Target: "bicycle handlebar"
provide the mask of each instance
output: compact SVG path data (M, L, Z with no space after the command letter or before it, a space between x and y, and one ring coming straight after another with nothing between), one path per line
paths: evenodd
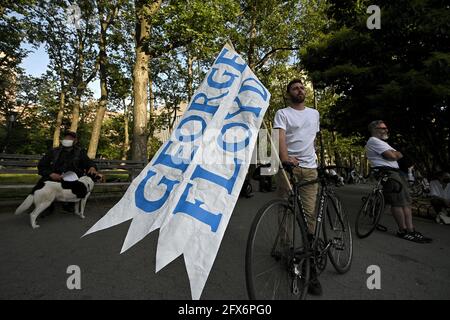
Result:
M326 172L327 170L336 169L350 169L349 167L330 165L331 166L326 166L318 167L317 170L319 173L319 178L311 181L296 183L297 186L300 187L320 182L323 178L330 180L335 177L340 175L334 174L336 175L327 174ZM293 170L296 166L293 163L289 162L282 162L283 169L287 171L291 177L291 179L295 179ZM336 183L338 182L336 181L332 181Z
M349 170L353 168L343 166L331 165L327 166L321 166L317 168L318 171L322 171L334 169L344 169ZM284 161L286 162L282 162L282 165L285 170L289 172L293 170L296 166L293 163Z

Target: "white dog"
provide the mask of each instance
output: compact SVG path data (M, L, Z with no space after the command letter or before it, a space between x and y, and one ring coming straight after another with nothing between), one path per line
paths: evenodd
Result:
M30 194L19 207L15 211L16 215L23 213L34 204L35 206L34 210L30 214L30 221L33 229L39 228L36 222L37 217L47 208L51 205L53 201L71 202L75 202L75 214L79 216L83 219L85 218L84 213L87 200L93 190L94 182L90 176L83 176L77 180L87 187L87 193L85 197L80 199L69 189L63 189L60 182L46 181L44 187L35 191L34 194Z

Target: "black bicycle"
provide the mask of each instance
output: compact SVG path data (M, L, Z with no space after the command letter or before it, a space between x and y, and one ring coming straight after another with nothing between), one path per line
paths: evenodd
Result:
M351 227L347 214L331 185L336 183L333 176L327 175L327 171L337 167L331 166L318 169L318 179L307 182L297 182L293 173L292 166L284 165L282 169L288 172L292 188L288 200L275 199L269 202L260 209L253 222L248 239L246 254L246 282L249 299L302 299L306 297L310 276L310 264L314 262L318 275L326 268L328 256L338 273L345 273L350 269L353 253ZM303 209L300 188L313 183L319 183L321 187L314 240L310 244L307 236L306 217Z
M363 204L357 214L355 225L355 232L359 238L366 238L376 229L383 231L387 231L386 227L379 224L380 219L385 207L385 202L383 194L383 186L389 180L390 173L398 170L388 167L372 167L368 176L373 173L377 181L370 193L367 196L363 197ZM402 185L392 179L392 183L397 183L398 192L400 192Z

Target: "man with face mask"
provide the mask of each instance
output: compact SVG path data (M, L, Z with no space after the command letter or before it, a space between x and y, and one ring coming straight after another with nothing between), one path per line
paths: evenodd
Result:
M33 189L32 193L44 186L46 181L53 181L62 183L63 188L70 188L80 198L84 197L86 190L77 190L73 181L87 174L95 176L102 176L98 173L95 163L87 155L86 151L81 148L77 143L77 134L74 132L66 131L61 142L61 146L56 148L50 149L44 157L38 162L38 172L42 177ZM74 210L74 203L67 203L63 205L63 209L70 212ZM54 208L53 204L45 211L48 216Z
M365 146L367 157L372 167L383 167L387 169L390 177L383 187L383 193L386 204L390 204L392 214L397 222L398 228L397 236L404 239L420 243L430 243L432 239L426 237L416 230L413 225L411 208L412 200L409 192L408 185L405 179L399 172L399 165L397 161L404 157L401 153L390 146L386 141L389 138L387 125L381 120L377 120L370 123L368 127L371 136Z
M85 151L77 144L77 134L74 132L66 131L60 146L49 151L40 161L38 165L38 171L44 181L62 181L65 173L72 172L76 174L78 178L86 174L98 175L96 164L87 156Z

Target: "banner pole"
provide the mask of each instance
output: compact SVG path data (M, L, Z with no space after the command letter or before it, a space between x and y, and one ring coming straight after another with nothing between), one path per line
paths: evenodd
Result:
M271 145L271 150L275 153L280 165L282 173L282 176L289 188L289 191L293 192L293 189L285 170L282 167L282 165L280 157L278 151L274 146L274 145L271 134L270 134L267 126L263 118L263 122L264 128L269 134L269 137Z
M227 44L235 51L236 51L234 46L230 38L227 38L226 44Z

